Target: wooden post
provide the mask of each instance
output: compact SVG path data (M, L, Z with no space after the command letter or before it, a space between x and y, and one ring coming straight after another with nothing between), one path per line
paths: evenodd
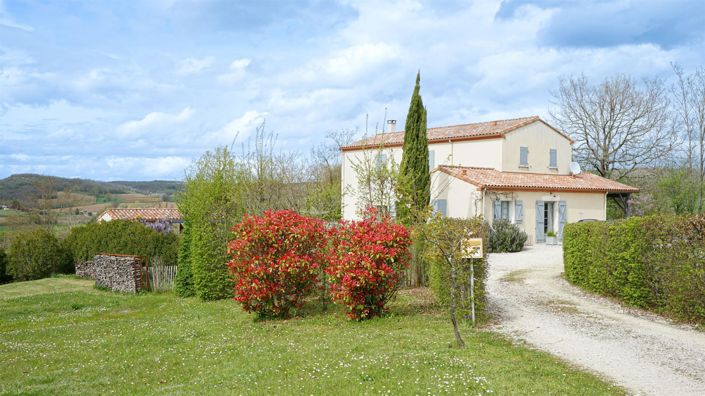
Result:
M470 259L470 288L471 310L471 316L473 327L475 326L476 318L475 310L474 289L474 259Z

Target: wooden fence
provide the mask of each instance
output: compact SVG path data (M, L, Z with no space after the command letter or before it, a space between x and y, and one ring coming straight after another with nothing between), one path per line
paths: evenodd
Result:
M151 291L167 291L173 289L177 271L177 266L163 265L157 265L148 267L149 287Z

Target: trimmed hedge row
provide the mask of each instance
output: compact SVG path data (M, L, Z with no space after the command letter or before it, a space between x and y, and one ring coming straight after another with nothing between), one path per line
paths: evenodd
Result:
M7 256L4 249L0 248L0 284L6 283L12 280L12 278L7 272L7 260L8 262Z
M14 281L24 281L44 278L59 273L72 273L73 267L69 253L53 233L43 228L33 230L22 232L15 235L11 242L7 257L8 258L6 272Z
M187 221L184 225L183 232L178 254L178 260L177 273L175 281L175 294L181 297L193 297L195 294L193 279L191 252L191 226Z
M681 320L703 323L705 319L705 217L650 216L631 218L613 223L595 222L570 224L565 227L563 240L565 275L568 281L593 292L620 299L630 305L651 310Z
M179 237L171 233L160 233L138 222L116 220L108 222L92 223L72 228L64 242L71 254L74 262L90 260L97 254L104 253L125 254L147 256L151 259L159 256L165 265L176 265L179 246Z

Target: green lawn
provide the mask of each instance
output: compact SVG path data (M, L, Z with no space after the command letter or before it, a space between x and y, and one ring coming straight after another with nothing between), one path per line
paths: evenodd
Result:
M514 345L499 335L484 331L463 330L468 348L461 350L448 347L453 339L449 320L431 302L426 290L404 291L393 305L390 316L361 323L350 322L335 307L323 312L318 306L305 312L303 317L284 321L257 321L231 301L203 303L193 299L179 299L170 294L121 295L94 289L91 282L68 278L53 278L44 280L0 286L0 394L203 394L337 394L344 395L371 394L410 395L414 394L579 395L610 395L624 392L591 375L571 368L547 354Z

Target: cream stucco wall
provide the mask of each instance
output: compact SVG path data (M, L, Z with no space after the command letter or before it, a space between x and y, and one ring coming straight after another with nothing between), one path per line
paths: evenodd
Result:
M429 144L429 150L434 160L432 166L434 168L440 165L456 165L493 168L503 171L513 171L535 173L569 174L569 167L572 157L572 149L570 141L542 122L538 121L508 133L502 138L498 138L437 143ZM556 194L558 198L550 199L549 193L525 192L512 192L509 200L521 199L524 203L525 218L522 225L533 242L535 230L535 200L566 200L568 223L587 218L605 220L605 197L603 193L570 193ZM483 200L483 193L470 184L448 176L440 172L434 172L432 178L431 199L447 199L448 216L464 218L482 214L491 221L492 217L492 205L490 197ZM342 152L343 219L357 219L360 209L355 195L358 185L354 164L363 161L373 161L378 153L384 154L398 165L401 161L402 153L401 147L346 151ZM529 147L529 168L519 167L520 147ZM552 148L557 150L557 169L549 169L549 151ZM513 215L514 206L512 201L509 212Z
M434 200L444 199L447 203L447 209L446 216L457 218L471 218L476 216L482 214L482 193L478 191L475 186L441 172L433 172L431 179L431 196L432 204Z
M359 219L359 213L362 208L358 207L357 197L356 193L359 189L355 167L360 164L369 161L374 162L377 155L381 154L385 155L388 159L392 159L398 165L401 161L402 149L399 147L381 149L346 151L342 154L341 174L342 194L343 218L349 220Z
M441 165L456 165L498 168L502 165L502 149L503 139L499 138L466 141L435 143L429 145L429 156L433 158L432 168ZM379 152L393 159L397 166L401 163L403 151L401 147L391 147L391 148L345 151L342 154L343 219L358 219L359 208L355 192L359 189L354 165L364 161L373 161Z
M540 173L569 174L572 157L572 148L569 140L558 133L542 122L538 121L506 134L503 143L503 155L501 168L494 168L503 171L509 171L533 173ZM528 148L528 167L520 167L520 150L522 146ZM549 167L549 149L557 149L557 169Z
M509 217L511 222L518 225L529 236L528 243L533 244L536 240L536 201L555 202L553 227L556 233L559 229L558 207L560 201L566 201L566 215L568 224L584 219L606 220L606 193L558 192L513 191L509 192L478 191L474 185L452 177L442 172L433 172L432 177L432 200L439 199L447 199L447 217L470 218L479 215L493 223L493 200L509 201ZM523 207L523 221L517 222L515 211L515 203L518 199L522 201Z
M566 201L566 209L567 223L573 223L585 219L606 220L606 194L601 192L595 193L571 192L534 192L516 191L505 193L487 192L485 196L484 213L484 218L488 219L491 224L493 217L493 201L497 199L510 201L510 221L518 225L529 236L528 243L536 243L536 201L555 202L553 228L558 232L558 202ZM522 200L524 216L522 223L516 223L514 209L516 200Z

